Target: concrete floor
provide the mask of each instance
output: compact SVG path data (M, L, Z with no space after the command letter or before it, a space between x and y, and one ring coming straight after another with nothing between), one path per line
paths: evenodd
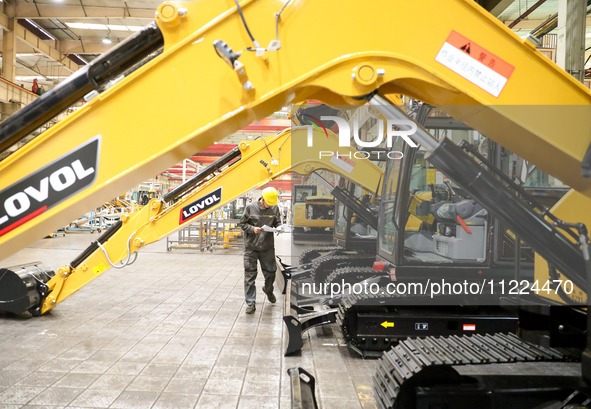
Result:
M220 249L211 254L187 250L167 252L164 240L141 249L137 263L120 270L110 269L55 308L50 314L37 318L0 315L0 409L33 408L137 408L259 409L290 408L290 387L286 369L299 366L315 375L317 382L316 394L322 409L376 408L371 389L371 380L376 362L362 360L349 353L336 327L310 330L300 356L283 357L284 330L282 320L282 296L275 305L267 302L262 291L262 274L257 280L257 312L253 315L245 315L242 260L240 249ZM6 266L39 260L55 270L75 258L99 234L75 233L66 236L42 240L1 262ZM277 254L291 262L289 235L284 235L277 241Z

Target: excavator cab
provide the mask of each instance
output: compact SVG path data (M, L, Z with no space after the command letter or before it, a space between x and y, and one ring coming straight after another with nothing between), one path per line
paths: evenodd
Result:
M484 277L512 277L515 273L509 258L515 249L515 235L485 209L481 204L438 169L429 163L424 150L406 145L403 148L404 156L399 162L389 161L387 166L380 210L380 223L378 246L378 255L380 260L395 269L397 279L424 277L453 276L459 271ZM446 136L456 143L470 144L472 149L490 160L500 172L517 181L515 169L520 159L462 123L449 121L445 128L432 128L428 117L424 126L435 135ZM525 190L547 205L552 206L568 190L557 179L539 176L539 172L520 182ZM532 278L533 268L533 250L520 241L522 262L521 266L524 277ZM546 181L545 186L535 185L540 177Z
M512 280L522 283L534 280L534 250L488 211L482 204L429 162L425 150L420 147L412 147L399 140L394 143L393 150L400 150L403 154L400 159L387 161L379 204L379 220L377 231L376 261L362 270L352 268L326 277L324 284L335 285L345 280L349 285L378 278L381 288L388 288L389 284L424 284L430 281L454 283ZM518 322L517 309L501 297L495 289L471 298L468 291L431 297L420 295L345 296L340 302L338 318L344 337L352 351L364 357L377 357L386 349L404 339L412 336L479 334L516 331ZM458 144L471 144L471 152L483 159L490 160L506 177L523 184L524 190L546 205L551 207L567 190L557 179L534 175L522 181L517 180L515 169L520 159L462 123L448 118L444 127L436 126L426 118L425 124L433 135L445 136ZM383 328L378 323L396 323L392 328ZM545 180L545 186L536 186L538 180Z
M454 270L458 263L467 266L471 264L480 269L488 258L489 238L492 231L488 212L472 198L464 193L439 171L430 167L419 149L408 148L400 164L401 172L397 172L393 163L386 172L386 184L396 184L383 199L382 206L384 224L380 232L380 236L378 253L383 259L396 265L398 279L405 273L407 266L413 271L412 265L417 265L428 270L430 265L435 269L445 268L445 264L454 264ZM393 180L396 173L400 174L398 180ZM409 272L413 278L415 273ZM398 205L401 209L396 212Z

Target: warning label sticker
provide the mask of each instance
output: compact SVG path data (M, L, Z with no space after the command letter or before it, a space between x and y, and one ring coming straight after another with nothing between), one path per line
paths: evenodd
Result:
M330 161L338 167L344 170L345 172L350 173L352 172L355 166L355 162L341 155L336 154L336 155L331 156Z
M452 31L442 46L435 59L437 61L445 66L494 96L498 97L509 79L515 67L457 32Z

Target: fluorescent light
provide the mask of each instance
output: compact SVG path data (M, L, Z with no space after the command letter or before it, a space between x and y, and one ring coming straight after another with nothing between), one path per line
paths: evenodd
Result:
M43 33L53 40L56 40L56 38L54 37L45 30L40 26L34 22L30 19L25 19L27 22L34 26Z
M113 31L138 31L142 30L145 26L138 26L118 25L109 25L108 23L107 27Z
M111 24L107 25L108 28L113 31L129 31L128 27L124 25L109 25Z
M81 29L102 30L107 30L107 26L103 24L80 23L74 23L66 22L66 25L71 28Z
M82 61L86 64L90 64L89 63L84 57L79 54L73 54L75 57Z
M114 31L138 31L144 28L143 26L132 26L122 25L100 24L85 23L71 22L67 22L65 23L69 28L78 29L98 30L109 31L107 30Z

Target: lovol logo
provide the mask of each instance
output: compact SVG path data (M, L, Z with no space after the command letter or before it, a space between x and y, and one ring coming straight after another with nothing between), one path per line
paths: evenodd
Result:
M0 236L5 234L30 220L91 185L96 180L101 136L99 135L67 154L0 192Z
M207 210L220 203L221 203L222 191L222 186L211 193L182 208L180 215L179 224L181 224L206 211Z

